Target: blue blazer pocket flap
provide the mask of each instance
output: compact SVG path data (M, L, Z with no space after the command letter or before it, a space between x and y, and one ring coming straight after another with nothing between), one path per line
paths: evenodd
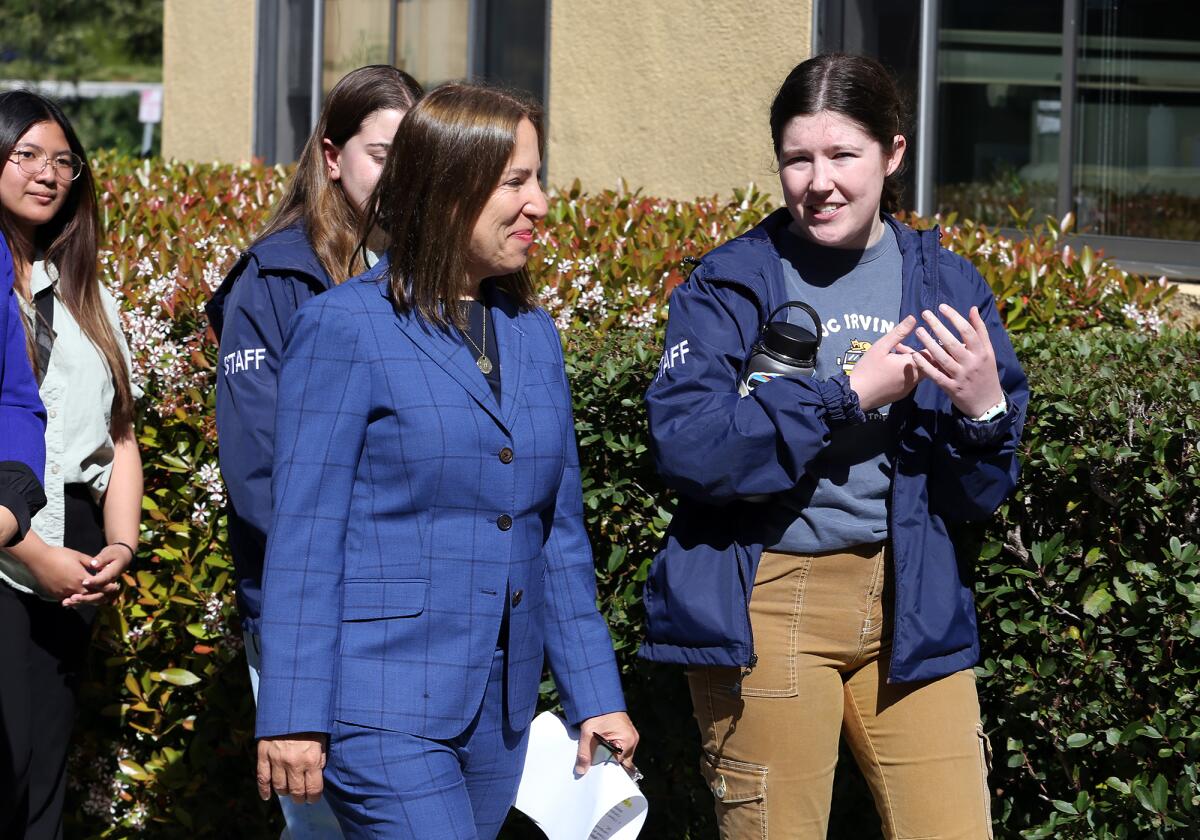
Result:
M349 579L344 582L343 621L362 621L415 616L424 612L430 582L424 579Z

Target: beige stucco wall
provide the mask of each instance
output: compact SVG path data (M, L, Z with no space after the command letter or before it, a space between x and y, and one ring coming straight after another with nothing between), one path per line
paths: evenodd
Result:
M162 131L163 156L189 160L234 162L248 160L252 154L255 63L255 3L250 0L164 0L164 107Z
M777 193L777 178L773 174L768 118L770 99L790 68L811 54L812 0L757 0L753 3L715 0L551 0L548 173L550 185L567 185L577 176L590 191L616 185L618 177L650 194L681 198L729 191L752 181Z

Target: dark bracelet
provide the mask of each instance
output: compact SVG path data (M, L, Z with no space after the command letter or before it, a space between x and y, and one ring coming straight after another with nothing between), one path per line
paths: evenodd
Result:
M132 563L136 558L136 552L132 546L122 541L113 541L109 546L120 546L126 548L129 552L131 556L130 559Z

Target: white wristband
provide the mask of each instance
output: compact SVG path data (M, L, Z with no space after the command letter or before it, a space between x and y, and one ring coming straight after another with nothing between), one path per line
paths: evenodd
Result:
M1007 402L1003 395L999 402L985 411L977 417L973 418L975 422L989 422L1003 416L1007 411Z

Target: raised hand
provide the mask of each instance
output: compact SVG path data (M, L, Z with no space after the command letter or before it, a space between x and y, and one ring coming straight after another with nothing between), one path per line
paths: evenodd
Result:
M971 308L968 320L947 304L941 304L938 311L958 330L958 337L931 311L926 310L921 314L930 330L920 326L915 333L926 349L920 352L908 351L909 358L913 359L925 377L935 382L947 395L960 412L970 418L978 417L1001 401L1004 396L993 349L986 326L976 306Z
M917 321L913 316L908 316L885 335L873 343L854 366L849 376L850 387L857 394L861 410L868 411L896 401L911 392L920 379L920 370L914 360L912 352L899 343L911 333Z

